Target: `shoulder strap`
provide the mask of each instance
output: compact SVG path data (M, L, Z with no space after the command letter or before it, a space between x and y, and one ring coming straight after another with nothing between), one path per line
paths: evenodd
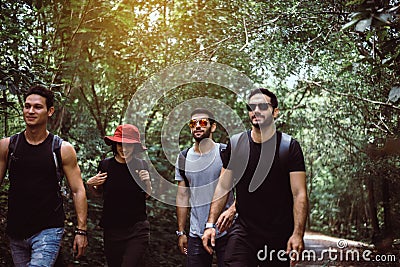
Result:
M61 150L63 139L57 135L53 135L52 143L51 148L53 156L54 163L56 168L56 178L58 183L59 189L59 193L58 193L60 201L60 205L57 207L61 207L62 204L63 206L63 197L67 198L69 194L68 187L66 187L63 183L63 179L64 175L63 168L61 152Z
M112 158L107 158L102 161L102 165L101 168L103 172L108 172L110 162Z
M58 182L61 183L62 179L64 175L62 165L61 148L63 140L63 139L58 136L59 135L55 135L53 136L52 145L52 149L53 157L56 168L56 173Z
M15 150L17 146L20 136L21 133L17 133L10 137L8 149L7 164L7 169L10 170L11 163L13 160L15 156L14 155Z
M223 153L226 149L227 147L227 144L222 143L218 144L220 145L219 149L220 147L219 151L220 149L220 157L222 152Z
M238 143L240 138L241 138L243 134L247 134L247 132L243 132L238 134L233 135L230 139L231 153L232 155L232 150L233 152L235 148L236 149Z
M291 140L291 136L287 134L283 133L282 132L281 143L280 141L279 152L279 158L282 169L286 172L288 172L288 165L289 151Z
M144 160L140 159L138 159L140 167L139 171L140 170L145 170L145 167Z
M185 186L188 187L189 187L189 182L186 176L185 171L185 167L186 159L188 152L189 148L187 148L183 150L179 153L178 160L178 164L179 172L181 176L184 180L185 182Z

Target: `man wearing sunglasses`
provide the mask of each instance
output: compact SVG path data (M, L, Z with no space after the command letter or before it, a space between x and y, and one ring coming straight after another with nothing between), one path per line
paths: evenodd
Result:
M205 228L210 205L222 166L222 161L220 155L221 149L227 146L223 144L215 143L212 138L212 134L216 129L216 125L213 114L207 109L199 108L192 112L189 127L192 135L195 141L192 147L181 152L177 161L175 174L175 178L178 182L178 189L176 201L177 207L177 213L178 229L176 233L178 237L178 246L182 254L187 255L187 267L199 266L212 267L213 255L208 253L203 247L201 238ZM226 242L226 229L230 227L234 219L236 212L232 192L229 192L226 202L221 210L225 210L216 222L217 231L216 236L216 254L218 261L218 266L223 266L224 257ZM190 213L190 230L187 236L185 232L186 220L189 207L191 208Z
M225 266L285 266L294 265L304 247L303 239L308 209L308 201L306 187L306 177L303 153L298 142L289 136L276 130L274 120L279 113L277 97L267 89L262 88L251 91L247 107L248 113L252 126L251 130L231 137L230 142L222 155L223 167L211 206L207 223L211 224L215 222L226 201L226 194L234 184L236 191L236 208L239 215L235 224L229 232L225 256ZM203 245L208 252L212 254L212 247L215 243L215 229L211 227L206 229L203 238ZM287 143L287 155L282 154L280 148ZM212 246L207 246L210 241Z

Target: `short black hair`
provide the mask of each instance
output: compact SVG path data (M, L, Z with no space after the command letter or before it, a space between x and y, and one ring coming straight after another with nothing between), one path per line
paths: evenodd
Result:
M190 116L192 117L193 115L198 114L207 114L209 118L210 122L210 123L214 123L215 121L215 119L213 113L207 109L203 108L197 108L193 110Z
M29 95L36 94L46 98L46 103L47 109L54 106L54 93L43 85L35 85L31 87L30 87L24 97L24 101L26 101L26 100Z
M251 97L257 94L262 94L266 95L271 98L271 102L272 106L274 109L278 107L278 101L276 95L272 92L265 88L256 88L258 89L253 89L250 93L248 100L250 100Z

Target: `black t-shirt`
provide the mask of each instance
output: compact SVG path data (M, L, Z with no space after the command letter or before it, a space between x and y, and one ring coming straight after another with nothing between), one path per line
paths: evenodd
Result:
M244 225L250 234L262 238L287 237L291 235L294 226L293 217L293 198L291 190L289 172L301 171L305 171L304 157L300 145L296 140L292 138L290 143L289 154L286 164L279 161L279 147L282 137L282 133L278 132L269 140L261 144L253 141L251 137L251 132L249 131L241 136L248 137L239 139L231 160L231 144L229 143L226 150L222 155L222 159L224 168L232 170L234 179L236 186L236 205L240 223ZM250 183L253 178L258 164L264 174L262 182L254 191L249 190ZM272 159L271 152L275 147L275 153ZM260 154L263 149L263 156L260 160ZM243 153L247 149L248 153ZM272 165L267 163L272 161Z
M105 172L105 167L108 163L107 172L107 177L106 181L103 185L103 212L100 225L105 228L111 228L128 227L134 225L137 221L142 221L147 219L146 211L145 194L141 187L136 183L141 180L135 170L149 169L145 161L135 158L129 164L130 170L127 164L117 162L114 157L101 161L97 170L100 171ZM107 163L104 161L110 161Z

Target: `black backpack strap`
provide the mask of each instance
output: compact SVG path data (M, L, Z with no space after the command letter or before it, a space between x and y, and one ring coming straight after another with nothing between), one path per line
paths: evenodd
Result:
M219 151L220 149L220 154L221 158L222 158L221 154L226 150L227 146L226 144L222 143L218 144L220 145L219 149L220 147Z
M283 133L282 134L281 141L279 147L279 159L281 167L283 171L289 173L288 170L288 165L289 151L291 140L292 137L290 135Z
M233 150L234 152L237 148L237 147L239 140L243 135L243 134L247 134L247 132L243 132L238 134L233 135L230 139L231 155L233 154Z
M138 158L137 160L138 162L139 168L138 166L137 175L139 176L140 186L142 190L141 191L146 194L147 194L145 189L146 187L145 181L143 181L140 179L139 172L142 170L146 170L149 168L146 168L145 162L146 161ZM149 181L150 183L151 185L151 177Z
M107 158L102 161L101 160L100 170L98 171L104 172L108 172L110 162L112 158Z
M141 159L138 159L139 167L138 171L143 170L147 170L145 164L144 163L145 161Z
M185 186L188 187L189 187L189 182L186 176L185 171L185 167L186 159L188 152L189 148L187 148L183 150L179 153L178 160L178 164L179 172L181 176L184 180L185 182Z
M23 134L23 132L15 134L14 135L10 137L8 149L7 164L7 169L10 170L11 162L16 159L15 155L14 154L17 147L18 142L20 138L20 134Z
M53 157L56 168L56 173L58 182L60 185L61 187L61 183L64 175L62 165L61 148L63 140L63 139L56 135L53 136L52 145L52 149Z
M57 135L53 135L52 144L51 148L53 156L53 160L56 168L56 175L57 183L59 188L59 192L58 195L60 200L60 204L57 206L56 210L62 206L63 204L63 197L68 197L68 189L64 186L63 185L63 179L64 175L63 168L61 153L61 148L63 140L62 138L61 138Z

